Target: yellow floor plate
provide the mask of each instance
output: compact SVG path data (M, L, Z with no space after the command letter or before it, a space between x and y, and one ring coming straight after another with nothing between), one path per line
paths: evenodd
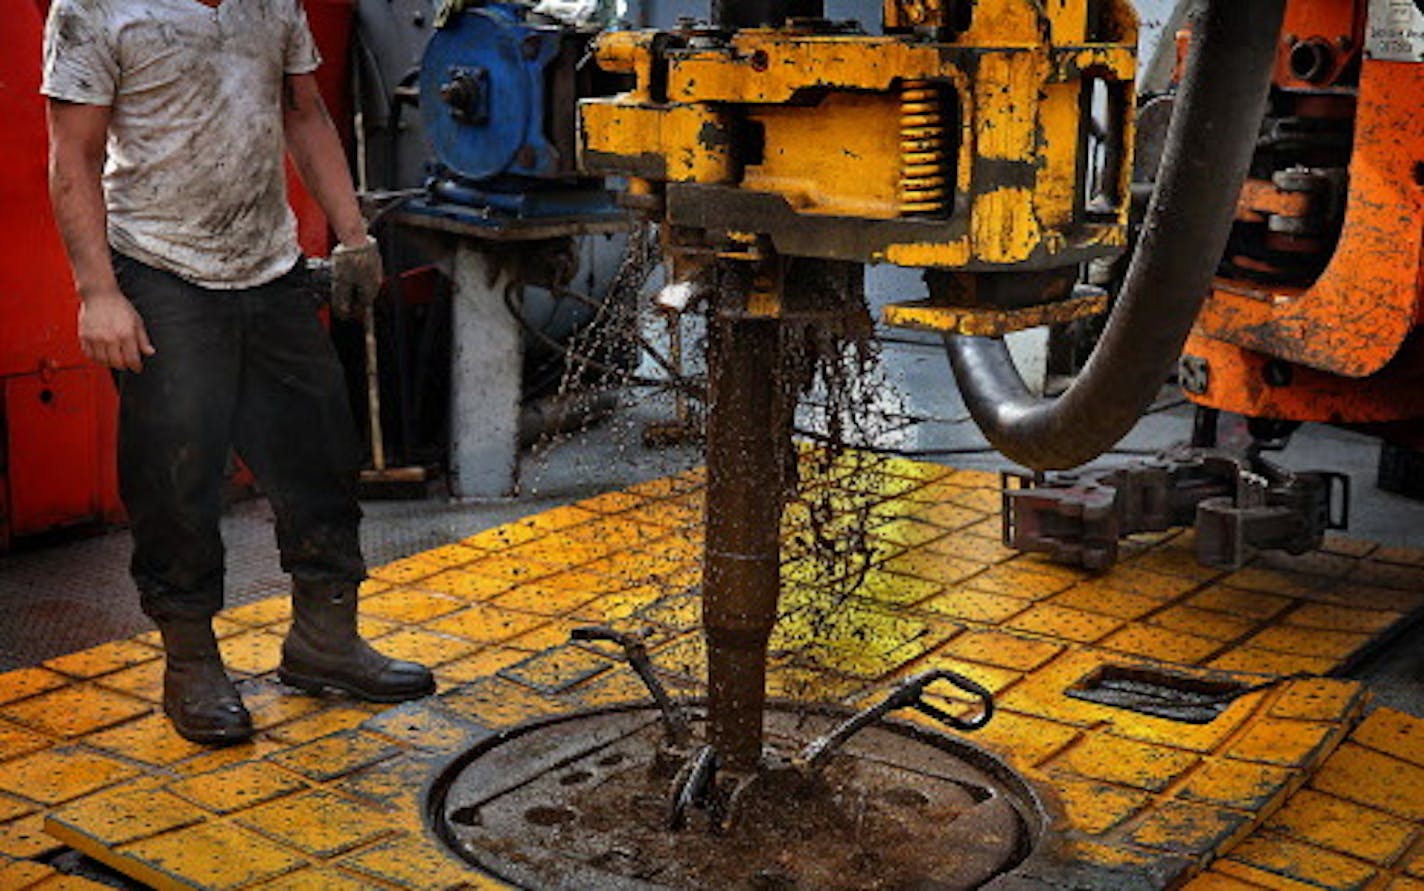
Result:
M1376 888L1409 891L1424 890L1424 844L1420 841L1424 820L1424 720L1382 708L1371 713L1307 780L1305 785L1255 831L1186 887L1191 891L1226 889Z
M1197 566L1186 532L1128 542L1120 566L1096 576L1009 551L999 543L997 476L893 459L844 473L821 466L821 505L835 508L831 520L801 504L787 511L784 613L773 643L771 685L775 696L857 704L907 673L940 666L963 672L996 691L1002 711L973 741L1001 754L1042 789L1055 816L1056 865L1036 877L1047 887L1106 881L1148 888L1192 881L1192 888L1415 888L1424 877L1424 722L1381 709L1363 720L1365 693L1353 682L1323 679L1424 609L1424 555L1335 538L1317 555L1263 558L1234 573ZM442 852L426 834L417 800L435 766L483 734L539 716L643 698L635 676L605 648L569 644L569 630L591 621L652 630L653 657L678 692L696 693L704 673L698 597L703 476L692 472L566 506L374 569L363 596L363 629L385 652L435 665L441 692L427 701L390 708L302 696L274 681L289 605L277 598L226 611L219 625L223 648L260 730L253 744L210 752L174 736L159 712L162 656L151 633L0 676L0 888L98 887L44 866L43 856L68 844L156 888L501 888ZM1105 666L1145 666L1256 685L1209 724L1190 725L1067 697L1064 692ZM849 529L867 523L869 567L818 562L805 542ZM867 569L854 592L834 569Z

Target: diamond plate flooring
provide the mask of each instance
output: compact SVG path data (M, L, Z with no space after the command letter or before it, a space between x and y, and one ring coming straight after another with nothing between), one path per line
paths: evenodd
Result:
M366 502L360 537L367 560L373 566L466 537L479 531L599 491L686 469L701 459L697 449L690 447L646 451L636 444L644 420L657 415L663 406L626 409L615 423L537 449L523 461L522 494L518 499L462 502L450 500L436 483L426 501ZM125 530L52 536L0 557L0 670L22 667L89 646L149 630L153 626L138 609L137 595L127 571L131 543ZM227 555L226 603L237 606L286 590L287 578L278 565L271 512L264 500L252 499L232 504L221 524Z
M1424 612L1424 553L1336 537L1322 553L1299 558L1264 557L1231 574L1196 565L1187 533L1139 537L1115 570L1095 576L1008 551L997 540L996 476L895 459L856 467L818 466L829 502L867 520L869 572L850 596L810 569L816 556L801 546L810 516L793 507L785 520L784 597L770 664L773 694L803 701L862 703L907 673L940 666L963 672L996 692L1000 714L972 740L1003 757L1039 788L1054 816L1051 857L1018 879L1032 887L1365 888L1412 888L1424 859L1424 720L1386 708L1370 712L1364 684L1336 676ZM162 662L151 632L0 675L0 874L28 888L61 878L44 859L67 845L158 888L498 888L503 883L473 871L436 846L424 830L418 796L436 766L482 736L534 718L642 698L634 674L606 649L569 642L571 628L594 621L651 630L652 658L678 692L697 693L704 679L697 597L703 477L696 469L553 508L375 568L365 588L363 630L389 652L436 665L438 695L394 708L298 695L273 680L288 609L285 597L265 598L225 610L219 625L225 657L239 678L260 731L253 744L207 752L174 736L157 710ZM1125 666L1246 687L1212 722L1193 725L1064 695L1109 668ZM969 709L970 703L942 697L944 709Z

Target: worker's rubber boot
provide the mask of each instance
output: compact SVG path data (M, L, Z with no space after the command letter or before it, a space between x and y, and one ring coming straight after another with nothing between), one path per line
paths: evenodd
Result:
M282 682L314 694L325 688L336 688L360 699L378 702L398 702L418 698L434 692L435 682L431 672L422 665L385 656L360 637L357 628L357 584L349 582L298 582L293 590L293 623L283 646L283 656L278 674Z
M254 734L251 717L224 668L211 622L206 619L185 619L158 623L166 654L163 703L164 710L179 735L193 742L211 745L225 745L245 741Z

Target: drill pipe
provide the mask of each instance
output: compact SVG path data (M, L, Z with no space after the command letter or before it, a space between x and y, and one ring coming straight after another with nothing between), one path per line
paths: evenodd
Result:
M1210 285L1227 240L1238 195L1256 144L1279 38L1285 0L1212 0L1194 25L1191 55L1168 135L1161 173L1129 270L1101 341L1072 387L1055 401L1037 399L1026 388L1001 338L947 336L948 355L968 410L989 441L1009 458L1037 470L1068 469L1094 459L1125 435L1152 401L1177 358Z
M780 523L785 487L785 449L790 447L790 414L780 372L782 348L778 320L740 318L731 313L719 313L712 319L708 357L707 465L708 469L706 552L703 587L703 621L708 653L708 742L716 749L726 770L755 771L761 756L767 648L776 613L779 591Z

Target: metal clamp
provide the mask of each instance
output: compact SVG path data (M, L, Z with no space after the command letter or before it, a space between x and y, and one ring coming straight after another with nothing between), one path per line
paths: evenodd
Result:
M1291 471L1264 458L1260 453L1284 442L1278 430L1269 438L1258 438L1244 454L1196 447L1171 449L1154 459L1100 471L1057 474L1050 478L1003 477L1003 533L1005 544L1016 549L1047 553L1055 560L1101 571L1117 560L1119 539L1129 534L1194 526L1198 559L1207 565L1238 569L1258 549L1278 549L1299 554L1319 546L1325 531L1344 528L1349 518L1349 482L1343 475L1320 471Z
M626 634L606 626L584 626L571 630L571 639L575 641L604 641L613 643L622 648L626 660L648 690L661 713L668 744L678 748L684 748L690 744L692 737L691 725L686 713L669 695L656 674L644 643L648 635L646 631L636 634Z
M673 780L665 826L671 831L678 831L686 825L689 813L695 809L706 812L713 827L720 825L721 812L716 793L716 781L720 760L715 749L709 745L703 745L684 764Z
M896 689L879 703L860 712L805 747L797 760L800 767L807 772L817 771L832 754L863 729L881 721L891 712L912 708L954 729L964 732L972 732L988 724L995 712L993 693L969 678L947 669L935 669L911 677L899 683ZM924 701L924 693L931 684L943 680L979 698L981 705L980 713L969 719L962 719Z

